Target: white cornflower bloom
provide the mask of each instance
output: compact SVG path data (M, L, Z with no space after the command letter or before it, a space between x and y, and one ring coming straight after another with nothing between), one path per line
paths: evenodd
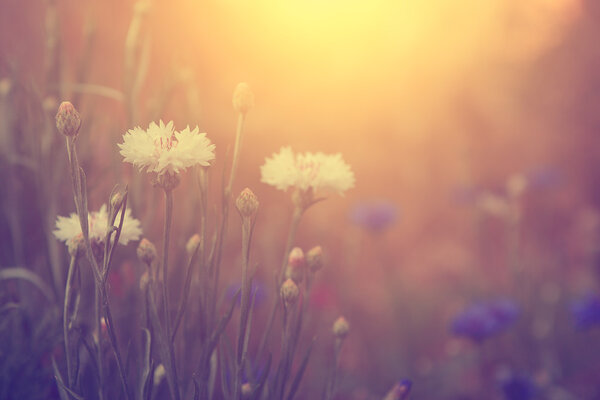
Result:
M192 130L188 127L180 131L175 131L171 120L166 126L161 119L158 125L151 121L147 130L137 127L128 131L123 137L123 143L118 145L125 162L130 162L142 170L144 169L149 172L155 172L161 175L165 173L176 174L185 169L195 165L208 166L210 161L215 158L214 150L216 146L206 137L206 133L199 133L198 126Z
M323 190L336 192L340 194L354 186L355 177L349 165L345 163L340 154L328 155L321 153L314 153L294 154L290 147L282 147L279 153L274 154L271 158L267 158L261 169L261 181L282 190L286 190L290 187L294 187L300 190L305 191L311 188L315 191Z
M68 217L58 216L56 223L56 228L53 232L58 239L65 242L67 246L82 237L82 232L78 215L74 212ZM103 242L106 238L108 218L107 206L103 204L99 211L88 213L89 239L96 244ZM126 209L122 230L119 239L119 243L125 245L130 241L134 240L138 240L142 233L140 221L131 216L131 209ZM120 222L121 212L118 211L115 221L115 226Z

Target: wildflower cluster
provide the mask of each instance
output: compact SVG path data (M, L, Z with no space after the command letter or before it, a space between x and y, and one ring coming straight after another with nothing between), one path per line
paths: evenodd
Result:
M519 315L519 307L514 301L507 299L501 299L487 302L472 304L454 318L451 325L451 330L455 335L469 338L475 342L480 343L487 339L497 335L505 331L515 322Z

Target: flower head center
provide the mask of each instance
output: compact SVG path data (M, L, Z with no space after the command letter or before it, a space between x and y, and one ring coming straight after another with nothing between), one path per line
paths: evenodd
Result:
M298 169L306 178L310 180L314 180L317 176L319 172L320 168L320 163L312 160L301 159L297 161L296 165Z
M162 136L155 139L154 144L156 152L159 153L163 151L168 151L177 146L178 142L178 139L173 135L169 137L162 137Z

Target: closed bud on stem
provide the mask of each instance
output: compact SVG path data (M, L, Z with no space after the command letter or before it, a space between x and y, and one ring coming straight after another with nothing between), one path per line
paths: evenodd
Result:
M322 250L321 246L315 246L308 251L306 255L306 263L310 271L314 273L318 271L322 268Z
M350 329L349 324L346 319L342 316L341 316L334 322L332 330L335 337L341 340L345 338L348 334Z
M172 174L168 172L159 175L152 181L153 185L161 188L166 191L170 191L177 187L180 183L180 179L178 174Z
M81 124L81 119L79 114L75 108L74 108L73 104L67 101L65 101L60 104L58 111L56 115L56 125L59 132L64 135L68 137L74 137L78 134Z
M108 328L106 320L104 317L101 317L100 321L100 325L101 331L102 336L106 336L108 333Z
M153 380L155 387L159 386L162 381L165 378L166 374L166 370L163 364L161 363L156 367L154 371Z
M255 215L258 209L259 205L258 200L256 196L249 188L245 188L236 199L236 207L243 218L249 218Z
M248 399L251 397L252 393L252 386L250 383L246 382L247 383L242 384L240 389L242 397L242 399Z
M234 91L233 98L233 106L236 111L243 114L247 113L254 105L254 95L247 83L243 82L237 85Z
M121 191L117 191L111 196L110 203L110 208L113 213L114 213L121 208L124 200L124 196L122 192Z
M199 245L201 241L200 235L196 233L190 237L186 244L186 249L188 256L188 257L192 257L196 249Z
M0 97L4 97L8 95L11 91L12 87L12 83L10 79L8 78L4 78L0 79Z
M157 252L154 244L144 237L140 242L137 248L137 253L138 259L144 263L149 267L157 260Z
M281 296L283 300L286 307L293 305L297 300L299 296L299 289L295 282L291 279L287 279L281 286Z
M411 391L412 383L410 380L402 380L394 385L386 395L383 400L403 400L407 399Z
M291 279L297 284L301 283L303 278L304 273L305 261L305 257L303 252L301 248L295 246L291 251L288 257L288 262L286 270L286 278Z

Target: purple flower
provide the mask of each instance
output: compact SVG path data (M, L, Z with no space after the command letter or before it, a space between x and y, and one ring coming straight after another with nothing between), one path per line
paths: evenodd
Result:
M519 308L517 304L511 300L507 299L500 299L483 303L472 304L454 318L452 322L451 329L452 333L458 336L464 336L478 343L482 342L486 339L501 333L510 327L515 321L519 314Z
M501 389L506 400L529 400L533 399L536 393L537 389L535 385L527 376L512 374L501 383Z
M589 329L596 325L600 325L600 297L596 294L588 293L581 298L575 301L572 305L571 311L575 320L575 326L579 329L584 330Z
M250 297L251 302L254 296L254 303L255 307L257 307L264 303L268 296L267 291L263 284L253 280L251 284ZM237 293L236 305L240 306L241 282L237 282L232 284L227 287L225 294L225 298L229 301L233 300Z
M406 379L400 381L396 383L384 397L384 400L405 400L409 397L412 386L412 381Z
M390 202L383 200L374 200L362 203L355 205L350 214L351 221L355 224L363 228L372 232L380 232L388 228L397 221L398 214L398 210L397 206Z
M543 166L536 169L529 171L526 175L529 186L533 189L542 189L553 188L558 186L562 184L563 180L563 174L560 168L553 166Z

